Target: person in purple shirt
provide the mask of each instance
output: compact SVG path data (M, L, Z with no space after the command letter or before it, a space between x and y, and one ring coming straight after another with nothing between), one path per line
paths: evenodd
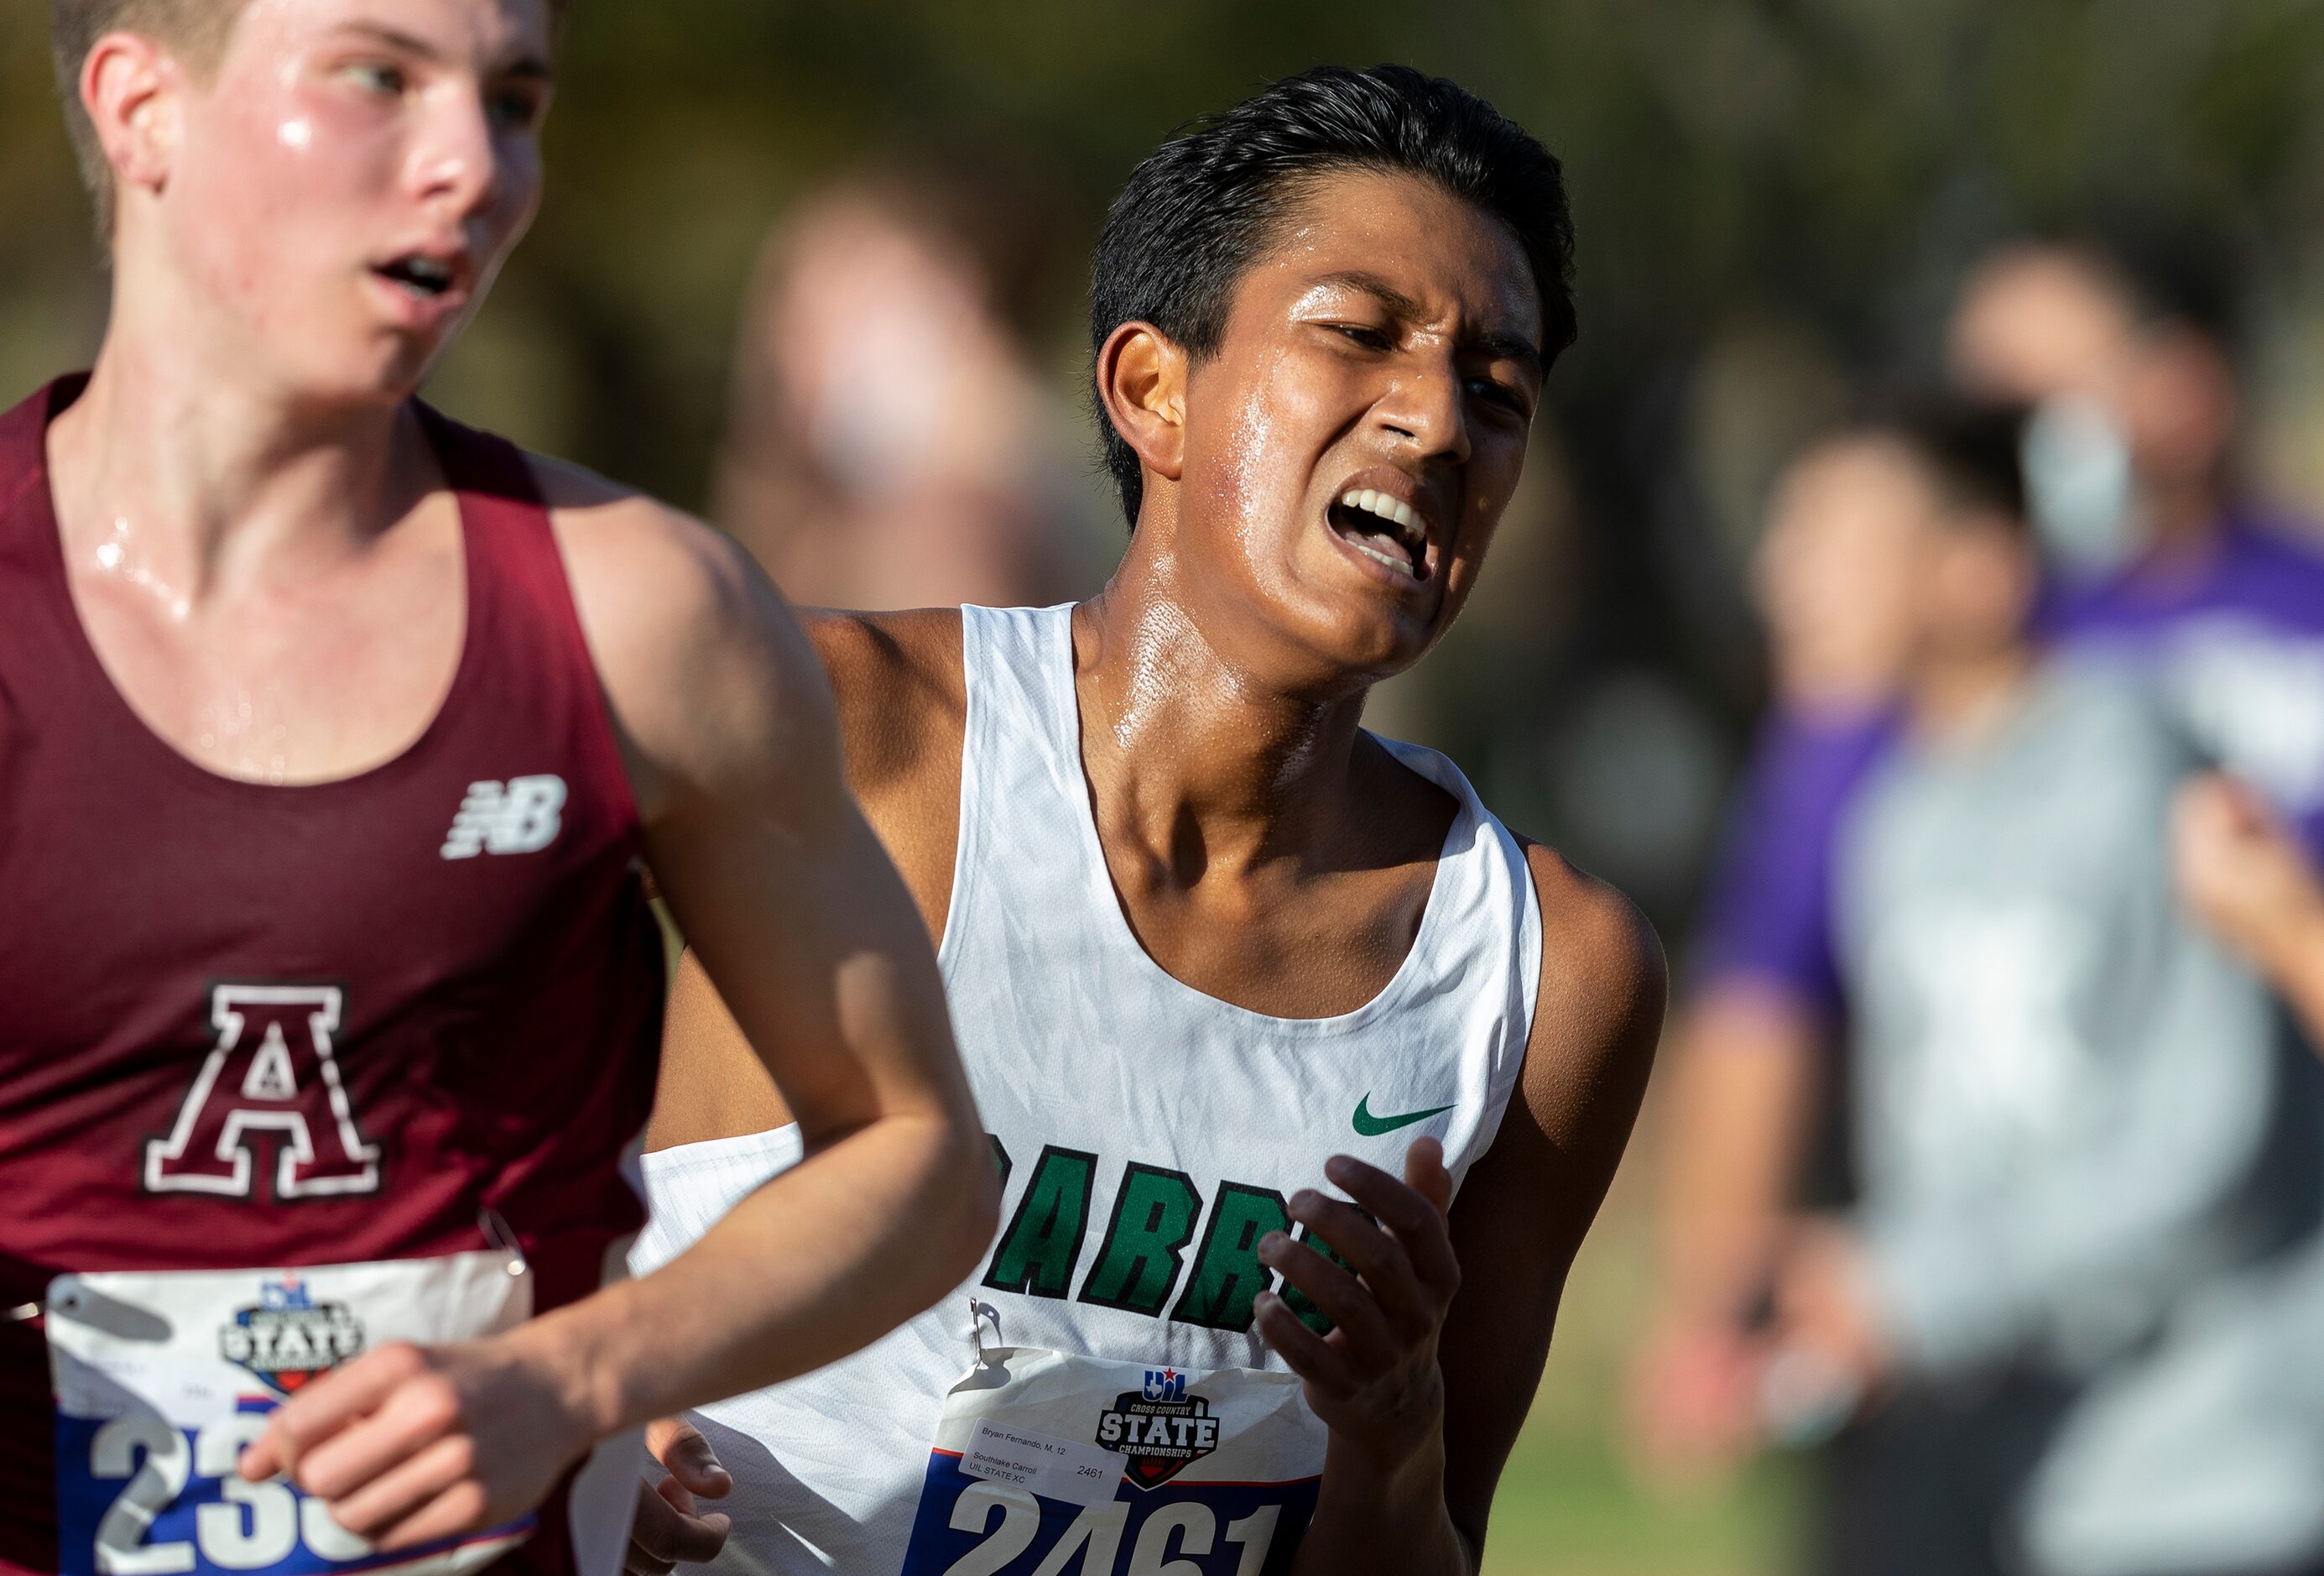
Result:
M1976 394L2034 408L2027 466L2046 553L2057 567L2042 618L2049 640L2107 651L2144 668L2173 718L2202 752L2258 788L2324 854L2324 554L2296 522L2254 507L2237 494L2233 462L2238 408L2227 293L2181 255L2044 241L2004 248L1970 273L1950 322L1949 357L1955 381ZM1830 880L1837 829L1895 728L1877 639L1858 633L1850 646L1861 659L1836 699L1824 665L1787 657L1824 626L1876 624L1892 600L1878 584L1783 598L1784 576L1772 572L1786 505L1780 496L1758 584L1776 654L1776 704L1754 752L1703 907L1669 1082L1663 1303L1633 1374L1631 1418L1641 1460L1666 1477L1720 1471L1770 1435L1811 1431L1767 1382L1758 1321L1834 1063L1828 1052L1847 1026L1830 925Z

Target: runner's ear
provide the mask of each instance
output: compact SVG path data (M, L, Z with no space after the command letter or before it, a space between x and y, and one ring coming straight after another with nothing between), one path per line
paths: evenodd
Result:
M139 33L123 31L106 34L92 46L82 64L78 85L81 99L118 189L157 188L167 178L169 159L178 135L175 90L182 84L183 71L155 41Z
M1133 321L1119 325L1109 336L1098 355L1096 385L1107 416L1148 472L1168 480L1176 481L1183 468L1185 385L1189 361L1184 349L1149 322Z

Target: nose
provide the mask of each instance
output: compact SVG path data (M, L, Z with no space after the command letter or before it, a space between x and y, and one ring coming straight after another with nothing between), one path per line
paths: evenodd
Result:
M492 209L502 195L503 176L499 145L480 92L452 88L448 83L425 116L412 154L411 177L424 199L466 216Z
M1425 358L1414 357L1400 363L1388 394L1377 408L1377 419L1393 435L1416 448L1420 458L1465 463L1472 449L1461 374L1449 356Z

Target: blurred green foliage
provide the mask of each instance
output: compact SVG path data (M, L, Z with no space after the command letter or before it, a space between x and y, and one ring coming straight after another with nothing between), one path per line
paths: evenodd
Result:
M689 505L703 503L742 285L769 225L812 183L883 148L1000 149L1055 183L1061 209L1055 286L1041 331L1061 390L1080 379L1080 262L1110 195L1136 160L1178 123L1309 64L1399 60L1456 77L1536 130L1567 162L1578 218L1582 340L1553 380L1544 461L1562 467L1572 540L1502 594L1558 628L1514 697L1504 663L1471 661L1495 716L1546 716L1592 673L1637 669L1663 674L1733 735L1757 695L1754 645L1736 587L1735 523L1791 429L1782 401L1871 372L1928 366L1945 296L1978 250L2025 225L2136 210L2209 231L2240 258L2259 311L2261 366L2283 410L2310 410L2324 334L2324 8L2303 0L576 0L549 139L550 196L541 221L434 391L460 413ZM1490 1571L1737 1576L1777 1566L1796 1483L1778 1468L1737 1494L1683 1507L1642 1499L1606 1449L1622 1350L1644 1294L1643 1209L1618 1197L1581 1265L1536 1421L1510 1466ZM51 90L42 8L33 0L0 2L0 403L91 353L102 325L104 287ZM1483 736L1451 743L1499 795L1526 799ZM1554 806L1520 803L1519 822L1556 837ZM1538 729L1508 749L1540 756Z
M2294 0L1445 0L1424 7L1382 0L576 0L550 138L551 202L493 308L484 339L524 341L555 409L496 413L614 472L686 499L699 499L738 287L766 225L803 186L872 146L902 139L1006 142L1044 162L1069 197L1078 243L1128 168L1175 124L1319 60L1406 60L1471 84L1539 133L1568 162L1580 217L1584 340L1558 383L1563 405L1613 425L1669 357L1684 356L1720 319L1755 303L1802 315L1844 337L1871 337L1927 305L1969 249L2025 218L2128 203L2208 219L2238 238L2270 278L2306 273L2324 192L2323 9ZM0 301L86 301L88 257L47 79L44 23L35 0L8 0L0 35ZM88 330L86 304L53 334ZM21 384L25 354L11 346L5 365Z

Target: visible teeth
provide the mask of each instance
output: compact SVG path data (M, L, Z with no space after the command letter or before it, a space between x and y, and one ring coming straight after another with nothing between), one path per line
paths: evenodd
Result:
M1391 568L1408 575L1412 574L1412 566L1409 561L1382 552L1360 541L1349 543L1358 551Z
M1344 506L1372 514L1395 524L1403 541L1409 546L1416 546L1425 541L1425 531L1418 515L1411 506L1375 489L1351 489L1343 494L1339 501Z

